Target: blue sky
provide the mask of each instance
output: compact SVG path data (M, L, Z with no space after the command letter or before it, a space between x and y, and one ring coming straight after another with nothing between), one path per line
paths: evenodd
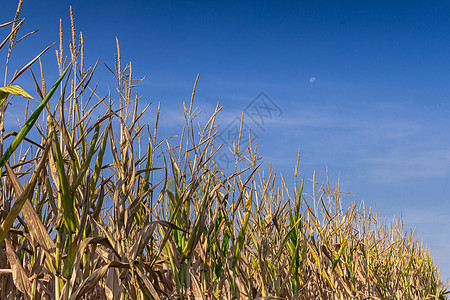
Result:
M181 101L188 101L196 75L200 74L195 104L204 112L201 118L207 119L218 101L224 107L219 119L225 128L263 91L283 113L268 120L263 129L254 127L258 138L258 147L265 162L272 162L273 168L292 182L292 169L300 146L302 175L310 179L315 169L319 181L324 180L327 165L333 185L341 173L341 189L354 195L348 199L365 200L368 206L376 202L380 215L390 218L403 212L405 228L416 227L416 234L427 244L440 267L444 278L450 278L450 232L450 208L448 203L450 192L450 75L450 1L322 1L278 2L256 1L219 3L199 1L59 1L53 0L25 1L21 16L26 18L25 31L40 29L38 34L28 39L12 59L23 64L47 45L58 40L59 17L64 20L65 42L69 41L69 5L73 5L77 31L82 31L85 38L86 64L93 65L97 57L101 59L97 77L103 85L113 87L114 83L103 64L112 65L116 36L120 42L124 62L132 61L135 77L146 77L138 87L144 101L162 102L161 131L176 133L183 123ZM15 13L16 1L9 0L2 4L2 23ZM49 65L55 64L54 49L44 56Z

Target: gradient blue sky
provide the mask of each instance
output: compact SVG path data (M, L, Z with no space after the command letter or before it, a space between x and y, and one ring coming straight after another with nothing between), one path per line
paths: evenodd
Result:
M258 132L258 146L264 160L292 183L292 169L301 146L301 174L310 178L315 169L320 182L324 180L327 165L333 185L341 173L341 189L354 194L349 199L365 200L368 206L376 201L379 214L390 218L403 212L405 228L416 227L416 234L428 245L441 268L444 278L450 278L450 209L449 205L450 185L450 75L450 1L323 1L279 2L255 1L222 3L199 1L89 1L25 0L21 16L27 19L22 32L40 29L39 33L26 41L13 59L22 64L50 43L58 41L59 18L63 19L66 34L65 43L69 41L69 5L73 5L77 31L82 31L85 38L86 64L93 65L97 57L101 59L97 77L103 86L114 86L113 79L104 66L104 62L112 66L116 36L120 42L124 62L132 61L135 76L147 78L138 87L144 101L161 102L163 119L160 124L163 132L177 132L183 123L181 101L188 101L196 75L201 74L195 101L207 119L218 101L224 106L219 120L226 127L263 90L284 113L269 121ZM8 0L2 4L2 23L13 17L17 2ZM54 64L54 47L44 58Z

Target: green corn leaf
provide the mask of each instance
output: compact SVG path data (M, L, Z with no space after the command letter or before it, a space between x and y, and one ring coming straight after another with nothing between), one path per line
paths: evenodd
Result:
M222 244L220 250L223 258L224 257L225 259L228 249L229 242L230 240L231 234L228 228L227 228L224 233ZM220 279L220 275L223 267L223 263L222 259L219 259L215 267L215 270L214 281L218 281ZM226 216L224 222L227 223L228 223Z
M195 221L194 226L187 244L185 246L182 252L183 256L183 259L187 258L195 247L197 242L198 242L202 233L199 229L201 226L201 224L205 222L204 213L208 203L208 193L206 192L205 191L202 201L200 212L199 212ZM210 182L210 177L206 185L206 190L208 190Z
M152 145L151 141L149 141L147 153L147 158L146 169L150 169L150 168L152 164L152 160L153 152ZM146 193L149 188L150 171L146 171L145 173L144 180L144 184L141 193Z
M345 250L348 238L348 236L343 243L341 245L336 258L333 262L332 267L332 272L334 271L339 261L341 256L342 256L344 250Z
M60 184L62 200L63 212L63 216L67 229L71 232L75 232L76 227L75 224L76 221L75 216L74 198L72 192L71 194L67 176L65 172L64 163L56 133L54 131L53 138L53 144L54 156L56 163Z
M244 243L250 214L252 205L252 199L253 191L250 191L250 193L247 199L244 215L244 221L241 229L237 239L237 243L235 247L232 259L232 268L234 269L236 266Z
M95 127L95 131L93 136L88 154L81 168L77 177L72 186L71 191L74 192L81 182L86 172L89 167L91 160L95 152L95 146L97 142L99 134L100 126L98 123Z
M64 268L63 273L65 277L69 277L72 275L72 271L77 251L77 239L72 240L72 237L69 231L68 240L68 253L66 261L64 265Z
M304 185L304 180L303 178L301 185L298 198L298 202L297 202L295 210L296 215L297 219L300 215L301 198L302 196Z
M92 201L96 187L99 178L100 172L102 166L104 154L105 153L107 140L111 125L111 120L110 120L105 130L104 131L102 141L101 141L99 153L98 153L90 186L90 194L89 201ZM94 212L94 217L98 217L96 213L97 213L97 210L95 214ZM100 202L104 201L102 200L104 199L100 198ZM98 210L99 214L100 210Z
M294 230L297 225L301 222L302 218L301 216L297 221L287 233L284 238L281 244L283 248L286 244L288 245L288 249L293 257L295 255L294 251L298 246L298 244L297 239L295 243L292 242L292 240L289 244L288 242L291 237ZM282 252L278 252L276 261L277 260L279 260L282 254Z
M222 270L223 264L221 260L219 260L216 264L214 270L214 274L213 281L218 281L220 279L220 275Z
M38 118L40 114L56 90L69 69L70 63L58 79L52 88L49 92L44 98L26 122L23 127L14 139L11 144L3 155L0 159L0 168L2 168L6 162L22 141L31 129Z
M410 276L409 275L409 273L413 259L414 255L414 244L412 250L411 254L406 270L406 277Z

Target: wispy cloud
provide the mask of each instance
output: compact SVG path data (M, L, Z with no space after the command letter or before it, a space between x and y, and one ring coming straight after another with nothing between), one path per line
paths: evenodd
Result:
M450 167L450 149L439 149L413 152L407 149L409 147L402 147L402 149L395 149L391 150L387 153L372 152L370 156L360 156L357 162L366 166L367 174L371 179L383 182L393 182L404 181L413 178L431 178L440 177L445 175L449 175Z

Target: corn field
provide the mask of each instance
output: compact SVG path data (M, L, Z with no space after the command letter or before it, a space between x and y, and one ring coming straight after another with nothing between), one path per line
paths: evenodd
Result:
M219 103L209 121L199 127L196 120L200 110L193 105L197 78L189 101L184 104L185 125L177 138L158 137L158 120L165 115L157 103L140 108L136 87L139 81L132 77L132 63L123 64L118 40L113 66L109 68L117 86L105 95L101 95L91 80L99 64L85 67L83 34L76 32L74 15L70 7L71 31L67 45L60 25L59 47L56 51L58 70L51 71L59 77L55 83L45 80L42 60L48 58L47 48L13 75L9 77L8 64L11 53L28 34L18 35L24 20L20 18L21 0L15 16L0 25L0 34L4 34L0 51L6 58L5 83L0 89L0 168L0 299L332 299L445 299L449 289L439 276L439 270L429 252L412 233L405 231L401 219L385 220L363 202L342 206L345 195L340 188L317 183L315 178L303 179L297 162L294 183L285 182L282 176L262 170L256 144L241 150L239 140L250 133L241 131L238 142L232 150L236 160L235 172L227 176L215 163L214 156L222 146L217 141L219 125L215 121L221 109ZM16 133L5 125L11 103L25 100L27 104L20 130ZM14 83L25 77L33 82L35 91L27 91ZM154 124L141 124L143 114L153 114Z

